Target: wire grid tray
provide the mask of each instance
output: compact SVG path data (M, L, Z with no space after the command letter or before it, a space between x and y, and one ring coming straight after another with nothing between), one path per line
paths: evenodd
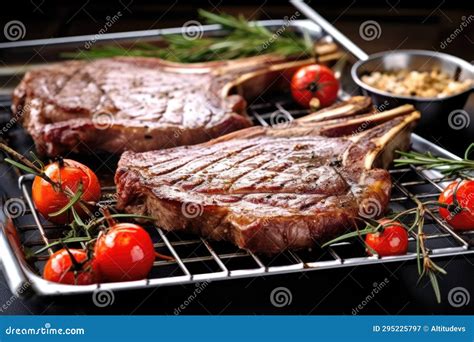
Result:
M51 250L25 260L23 250L27 250L29 255L62 236L64 229L47 222L36 212L30 194L32 176L28 175L19 177L19 186L28 208L24 215L15 219L14 225L18 236L15 255L8 255L2 259L17 265L20 282L16 287L26 282L30 285L35 293L44 295L75 294L91 292L99 289L121 290L190 283L197 282L298 272L390 262L398 262L416 259L414 232L409 239L409 250L406 255L385 257L367 256L362 242L358 239L336 243L323 250L317 246L308 250L288 251L272 257L258 255L225 242L210 241L203 238L165 231L157 227L147 226L157 252L172 256L174 260L156 260L148 279L137 281L80 286L62 285L48 282L39 277ZM393 182L392 196L389 209L399 211L415 207L414 197L423 201L437 199L442 190L452 178L442 176L437 172L422 170L412 166L390 170ZM430 209L425 214L426 245L433 258L469 254L474 252L471 246L474 231L459 233L452 230L439 216L436 210ZM249 112L256 124L267 125L277 117L289 120L307 114L307 111L291 108L291 102L279 101L250 106ZM412 134L412 145L414 150L423 151L429 150L436 154L453 158L457 157L418 136ZM115 187L104 187L102 204L115 205L114 195ZM0 248L7 241L1 241Z
M334 244L322 250L316 246L310 250L288 251L273 257L260 256L238 248L229 243L210 241L199 237L167 232L157 227L150 226L146 227L152 238L156 251L173 257L175 261L156 260L147 280L79 286L65 285L47 282L40 275L48 256L48 251L33 257L34 253L47 243L62 236L64 229L47 222L35 211L30 194L32 176L19 176L18 183L26 209L23 215L11 221L5 219L4 211L0 209L0 225L3 231L0 235L0 247L2 262L8 284L12 292L23 296L30 293L41 295L56 295L89 293L100 289L121 290L147 288L197 282L269 275L390 262L398 262L416 259L414 235L410 237L408 255L387 257L367 256L363 244L357 239ZM393 181L393 189L390 209L398 211L414 207L413 197L423 200L436 199L443 188L450 180L435 172L409 168L390 170ZM432 257L464 255L474 253L472 246L474 232L455 233L439 217L435 211L427 210L425 223L426 243ZM255 124L266 125L306 115L307 111L295 108L290 101L261 99L260 103L252 105L247 109ZM2 51L13 52L20 47L31 48L36 46L72 48L92 39L92 35L0 44ZM181 32L179 27L165 30L103 34L99 42L155 39L161 35ZM412 135L413 150L424 151L454 159L458 157L416 135ZM308 20L295 20L290 26L295 30L308 32L314 40L324 38L331 42L331 36L324 36L320 27ZM114 187L103 187L103 202L111 205L115 203L113 199ZM24 147L26 135L20 128L9 131ZM270 28L282 26L285 22L281 20L259 21L259 23ZM10 100L0 102L1 112L9 118ZM219 32L220 26L206 25L202 29L207 33Z

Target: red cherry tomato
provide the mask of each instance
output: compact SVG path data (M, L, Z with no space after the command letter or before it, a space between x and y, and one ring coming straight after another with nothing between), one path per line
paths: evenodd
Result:
M62 189L68 188L75 194L81 181L83 185L83 191L82 200L95 202L99 200L101 195L100 183L97 177L91 169L84 165L76 161L68 159L64 159L62 163L58 162L51 163L45 167L44 172L50 179L61 184ZM72 220L72 216L69 212L56 216L48 216L53 213L63 208L69 203L70 199L63 193L56 191L50 183L38 176L36 176L33 183L32 192L33 200L38 211L49 221L61 224L68 223ZM86 214L77 202L74 207L80 216L84 217Z
M152 268L155 257L155 252L152 241L149 235L143 228L138 225L129 223L119 223L111 227L106 234L99 236L94 249L94 259L101 276L104 280L111 281L124 281L137 280L146 278Z
M456 230L470 230L474 229L474 181L470 180L464 180L460 182L456 181L449 184L441 194L438 201L443 204L449 205L450 209L440 208L439 211L441 217ZM454 203L454 193L456 190L456 197L458 204Z
M50 281L59 283L75 285L87 285L97 283L98 279L98 274L92 262L87 261L88 256L86 251L78 249L61 249L50 256L45 266L43 273L43 278ZM71 254L75 261L79 266L75 265L71 258Z
M377 222L385 225L383 231L375 233L367 234L365 240L366 244L381 256L401 255L406 254L408 247L408 234L405 228L398 222L394 221L392 222L388 219L382 219ZM371 255L370 249L368 249L368 254Z
M293 76L291 82L291 90L293 99L303 107L309 108L309 103L312 98L317 98L320 102L321 107L329 106L335 102L339 88L339 82L335 77L331 69L323 65L314 64L300 68Z

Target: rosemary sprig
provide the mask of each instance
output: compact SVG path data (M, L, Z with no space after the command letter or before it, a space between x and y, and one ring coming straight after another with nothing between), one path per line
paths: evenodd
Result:
M417 210L418 222L416 222L417 231L416 242L417 259L419 278L419 282L424 276L428 276L430 281L438 303L442 302L441 301L441 295L438 282L437 275L439 273L445 275L448 273L445 270L432 261L429 255L429 252L425 245L425 235L423 231L424 221L425 207L427 203L421 203L417 198L412 198L417 204ZM429 202L435 204L435 203Z
M36 175L40 175L39 174L37 171L37 170L31 168L25 165L15 161L9 158L4 158L4 161L28 173Z
M322 247L323 248L335 243L355 237L360 237L362 241L365 245L365 242L362 236L382 231L393 222L405 216L411 215L415 215L414 220L410 227L405 227L409 232L416 229L416 244L417 262L419 277L418 283L424 276L427 276L431 283L438 303L441 303L441 297L438 280L437 279L437 274L446 274L446 271L431 260L428 250L425 245L425 235L423 231L425 210L426 205L431 204L442 206L443 205L432 201L424 203L415 198L411 198L417 203L417 207L400 212L395 215L385 224L376 223L377 221L372 222L371 220L361 219L365 224L365 226L362 230L357 229L356 231L345 234L325 243ZM366 245L367 248L374 254L372 248Z
M186 63L219 60L225 60L251 56L267 53L272 53L284 56L311 56L314 52L311 40L297 35L289 30L287 26L283 26L275 33L262 26L251 23L242 16L233 16L225 14L216 14L200 9L198 14L209 24L219 24L229 33L224 36L195 37L191 39L184 34L163 36L166 47L160 47L150 44L142 43L136 45L130 49L110 45L94 46L88 50L82 50L76 53L63 53L61 57L81 59L100 58L118 56L134 56L157 57L173 61Z
M50 243L41 248L34 252L35 255L39 254L43 252L52 247L59 245L65 245L73 243L87 242L91 240L91 238L86 236L82 236L84 237L72 237L58 240Z
M83 186L82 182L79 182L78 188L76 192L70 199L68 203L64 207L57 211L49 214L49 216L53 217L58 216L66 212L70 209L79 201L80 201L81 197L83 194Z
M0 143L0 150L6 152L18 161L8 158L4 158L4 161L24 171L40 177L47 181L57 191L65 195L69 198L69 202L63 207L55 212L48 214L52 217L61 215L69 211L72 213L73 219L69 225L70 229L66 231L64 237L50 243L36 251L31 255L39 254L50 248L60 245L64 247L68 252L75 267L80 268L81 264L77 263L73 256L70 252L67 245L74 243L85 243L87 247L88 252L92 253L90 246L92 246L103 231L107 229L106 222L109 227L116 225L115 218L127 218L142 219L154 221L156 219L149 216L130 214L110 214L108 207L101 207L102 217L95 217L88 208L97 206L97 203L87 202L82 199L84 191L84 184L80 181L75 193L67 186L63 187L60 179L56 182L49 178L44 171L44 164L31 152L34 162L33 162L7 145ZM76 203L91 219L85 223L75 208ZM174 260L174 258L155 252L155 257L165 260ZM35 163L40 165L36 167Z
M114 219L117 218L130 218L146 220L154 221L156 220L154 217L142 215L132 214L109 214L111 215L101 217L91 221L87 226L89 228L108 220L110 218Z
M474 170L474 160L469 159L470 155L474 150L474 143L472 143L466 150L464 154L464 158L460 160L456 160L435 156L431 152L421 153L413 151L409 152L397 151L403 158L395 159L394 162L395 166L401 166L410 165L421 166L428 169L435 169L446 175L463 174L467 176L466 171L469 172Z
M67 233L65 237L50 243L35 252L34 254L39 254L52 247L59 245L66 245L79 242L90 243L94 242L97 238L98 234L89 234L90 230L95 227L100 225L106 221L111 219L122 218L131 218L135 219L156 220L153 218L148 216L131 214L112 214L101 217L86 224L80 217L77 213L73 206L71 208L74 217L74 221L70 224L71 228ZM85 232L85 236L81 235Z
M4 161L13 166L26 172L42 178L50 184L56 192L62 193L70 199L68 204L56 212L48 214L52 217L61 215L71 208L77 203L88 215L92 215L89 209L90 205L94 207L95 203L83 201L82 196L83 194L82 183L75 194L69 187L63 187L61 180L61 173L59 173L59 181L54 181L48 176L44 170L44 165L34 153L30 152L34 159L34 162L30 161L29 159L3 143L0 143L0 150L5 152L16 160L8 158L4 158ZM35 163L39 163L40 167L36 166ZM61 161L57 162L61 164Z
M27 158L10 147L3 143L0 143L0 150L3 151L17 160L18 162L10 158L4 158L4 161L28 173L33 174L42 178L51 184L56 191L61 185L52 180L43 172L43 168L37 166L31 161ZM36 155L32 154L36 162L37 158ZM39 165L42 165L41 161Z
M135 218L149 220L156 220L152 217L143 215L127 214L109 214L107 208L103 209L107 211L107 215L90 220L87 224L83 222L76 210L74 208L74 204L79 204L81 208L91 217L93 216L88 207L96 205L96 203L83 201L82 197L84 190L82 182L80 182L75 193L68 186L62 187L60 182L56 182L49 178L44 171L42 163L33 152L32 155L35 159L35 161L41 165L41 168L35 165L34 163L24 156L8 146L0 142L0 151L3 151L10 155L18 161L8 158L4 158L4 161L26 172L42 178L52 185L58 192L61 192L69 198L69 202L59 210L48 215L51 216L58 216L71 209L74 220L72 224L86 229L87 230L111 218Z

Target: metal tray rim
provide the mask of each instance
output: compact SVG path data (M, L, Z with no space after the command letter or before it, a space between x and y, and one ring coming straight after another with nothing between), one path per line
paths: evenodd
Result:
M417 255L409 254L395 258L390 257L380 258L369 257L361 258L358 263L350 262L330 262L311 267L311 263L304 265L294 264L289 267L262 267L253 269L222 272L208 280L205 273L194 278L189 275L179 276L168 278L156 278L132 282L110 283L82 286L75 286L52 283L43 279L32 271L22 256L17 256L14 250L16 242L13 235L8 233L6 225L2 225L2 233L0 237L0 247L4 247L5 252L2 261L4 268L13 267L15 272L5 270L5 276L12 292L24 296L26 292L19 292L26 284L31 289L30 293L47 296L52 295L61 295L82 294L105 290L129 290L137 288L195 283L205 280L211 281L289 273L293 273L341 267L349 267L362 264L374 264L386 262L395 262L415 259ZM32 47L43 44L64 44L82 42L95 38L94 35L81 36L62 38L6 43L0 43L0 49L24 47ZM98 40L103 41L116 39L150 38L165 34L179 33L182 28L169 28L171 29L139 31L105 34ZM429 150L439 155L454 159L459 159L459 157L413 133L411 139L413 145L422 150ZM310 31L316 36L332 38L323 34L320 27L309 20L295 20L290 24L297 28L302 28ZM434 258L474 253L474 249L470 249L466 247L452 252L433 254ZM286 24L285 20L269 20L257 22L266 26L274 26ZM203 27L206 32L212 32L220 29L220 25L207 25ZM440 174L435 171L429 171L431 177L439 177ZM20 179L20 189L25 185Z
M149 30L128 31L115 33L106 33L99 35L94 34L65 37L39 39L0 43L0 50L14 48L31 48L39 46L66 45L73 43L84 43L93 40L99 42L104 42L116 40L142 39L149 38L157 38L161 36L175 34L179 34L183 31L181 27L168 28ZM307 30L309 34L331 37L322 33L322 29L316 24L310 20L306 19L301 19L293 20L289 22L282 19L274 19L272 20L266 20L254 21L253 23L267 27L276 27L289 24L292 28ZM223 26L216 24L210 24L208 25L202 25L203 32L211 33L221 31Z

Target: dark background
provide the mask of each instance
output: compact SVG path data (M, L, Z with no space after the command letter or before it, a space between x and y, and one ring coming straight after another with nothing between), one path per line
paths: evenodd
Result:
M37 0L25 1L9 1L7 6L2 7L0 14L0 26L11 20L20 20L26 25L26 34L24 40L42 38L94 34L102 28L107 16L112 16L119 10L124 15L110 28L108 32L117 32L154 29L170 27L178 27L188 20L198 19L196 8L203 8L210 11L234 14L243 14L246 18L258 20L273 19L280 19L295 13L294 7L285 1L224 1L220 0L202 1L157 1L131 0L109 1L57 1ZM308 2L338 28L363 49L370 53L398 48L412 48L440 50L440 42L446 39L460 23L462 17L473 14L474 3L469 1L450 1L440 0L429 1L383 0L379 1L347 0L338 1L314 0ZM444 51L469 60L473 60L474 28L468 26L461 36L448 46ZM367 42L360 37L358 31L359 25L366 20L375 20L382 25L382 39ZM6 38L0 33L0 41Z
M474 268L472 258L460 258L442 260L441 265L447 268L449 276L441 278L441 291L444 295L442 304L436 304L429 283L423 282L416 288L417 276L415 262L358 267L291 275L228 281L211 283L196 300L187 307L182 314L349 314L371 291L375 282L381 283L386 277L390 282L374 300L370 301L359 314L473 314L473 298L469 306L454 308L447 303L446 294L453 286L464 286L474 295L472 277ZM186 21L197 18L196 9L200 7L211 11L235 14L241 13L252 19L279 19L293 14L296 10L285 2L268 1L259 3L243 1L178 1L174 2L126 0L118 1L88 1L78 2L33 0L9 2L0 12L0 27L10 20L20 20L26 26L26 35L23 40L97 33L108 17L120 10L124 15L108 32L152 29L181 26ZM369 53L400 48L411 48L440 50L440 42L446 39L466 16L473 14L474 3L465 1L359 1L313 1L313 6L358 45ZM12 296L2 278L0 285L0 305L8 301L10 305L1 314L153 314L171 314L194 291L194 285L187 286L165 287L150 291L136 291L129 293L115 293L114 305L101 309L94 306L90 296L70 298L18 299ZM431 132L425 136L459 155L474 137L473 97L465 109L471 114L472 124L463 130L455 132ZM474 60L474 22L443 51L470 61ZM293 297L292 303L284 308L275 308L269 301L270 292L277 286L284 286L291 290ZM358 31L360 24L367 20L376 20L382 26L382 38L368 42L361 38ZM0 32L0 40L6 39Z

